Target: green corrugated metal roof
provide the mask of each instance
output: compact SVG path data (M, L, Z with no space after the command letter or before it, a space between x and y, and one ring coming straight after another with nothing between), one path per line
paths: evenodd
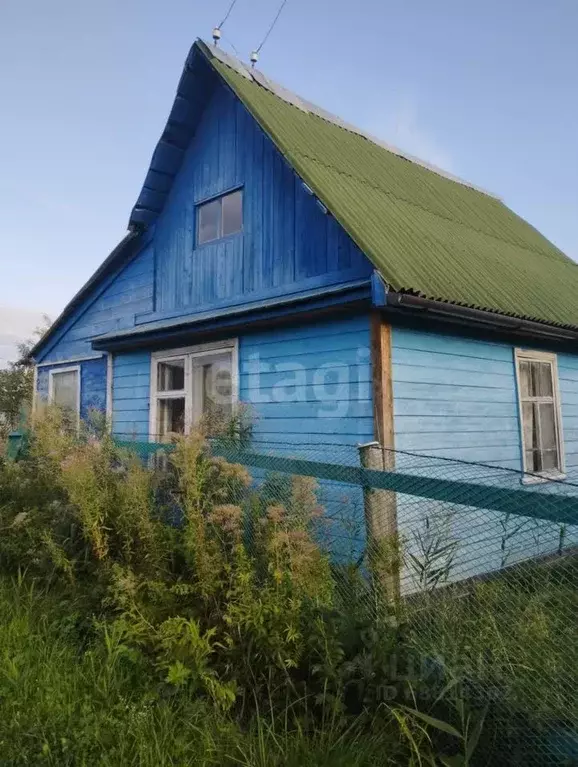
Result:
M495 198L398 155L367 138L297 106L240 71L240 66L230 66L203 43L200 48L298 173L371 260L393 291L415 293L427 298L565 326L578 327L578 266L542 235Z

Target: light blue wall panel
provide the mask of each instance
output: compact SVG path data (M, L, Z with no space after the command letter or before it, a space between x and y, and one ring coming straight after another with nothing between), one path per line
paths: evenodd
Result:
M251 407L255 418L253 440L255 448L273 453L358 465L358 444L373 439L373 428L369 339L369 321L366 316L298 326L277 328L239 337L239 383L241 401ZM115 355L113 365L113 430L116 436L126 439L146 440L149 432L150 352L136 352ZM331 530L337 549L345 555L352 550L358 557L363 541L363 502L361 489L323 481L319 488L318 500L334 520ZM253 472L255 479L262 478L262 472Z
M78 364L81 370L80 401L81 405L80 410L81 418L86 419L92 411L106 412L107 381L107 359L104 355L101 359L85 360ZM37 393L40 399L48 400L50 371L70 367L69 363L59 364L38 368L37 385Z
M373 426L368 318L364 316L262 332L240 338L240 398L254 409L256 416L254 442L291 445L293 451L300 446L307 451L316 450L348 462L358 462L356 444L373 439Z
M218 86L202 118L156 227L155 248L157 263L157 312L187 311L245 295L251 300L265 291L283 292L308 279L326 275L329 283L339 282L343 273L350 279L370 275L371 265L332 217L323 213L273 145L233 94L223 86ZM243 185L244 233L199 246L195 246L196 206L198 202Z
M374 435L371 377L369 317L362 316L278 329L244 336L239 339L240 379L240 399L251 406L255 414L253 448L264 452L359 466L358 444L373 440ZM317 497L324 512L321 534L335 557L348 561L356 561L362 553L365 536L363 521L363 495L360 488L337 482L319 481ZM254 476L261 477L263 473L252 471Z
M304 450L318 449L328 444L332 445L332 454L357 462L357 443L373 439L373 427L369 346L369 320L364 316L307 325L279 328L239 337L239 388L241 401L250 406L255 416L254 440L260 444L302 446ZM116 354L113 361L113 427L116 435L148 437L150 380L150 352L140 352Z
M151 356L149 351L143 352L116 354L113 359L113 393L112 426L114 435L125 440L148 440L149 432L149 412Z
M436 456L503 465L517 469L521 469L521 450L513 346L427 333L394 327L392 338L392 368L394 395L395 442L397 449L427 453Z
M448 336L394 327L392 335L392 361L395 440L397 469L413 474L520 488L522 457L513 345ZM527 558L556 552L560 544L561 526L542 521L484 511L482 490L479 509L469 509L459 505L428 501L412 495L397 495L399 525L408 550L419 557L419 536L438 535L457 544L450 575L455 579L494 570ZM559 379L568 482L565 486L537 485L531 488L538 492L578 493L578 488L571 485L578 477L578 358L567 355L558 355ZM578 544L578 519L577 524L564 530L564 545ZM411 581L411 567L404 574Z
M562 411L562 416L564 435L566 471L572 480L578 482L578 357L567 354L559 354L558 359L559 387Z

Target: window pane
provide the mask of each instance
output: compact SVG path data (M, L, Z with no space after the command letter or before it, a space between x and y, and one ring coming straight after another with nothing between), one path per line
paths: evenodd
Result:
M237 191L227 195L222 198L222 235L225 236L241 231L242 227L242 190Z
M199 244L217 239L221 236L220 228L221 218L221 198L199 206L198 211L198 233L197 240Z
M550 451L544 451L542 454L542 471L559 470L560 466L559 465L558 453L557 449Z
M230 418L232 413L232 384L231 355L202 364L202 412L210 421L214 420L222 424Z
M519 374L520 380L521 398L527 398L530 394L530 363L525 361L521 361L519 365Z
M52 373L52 403L74 414L78 412L79 407L78 396L78 371L68 371L70 372Z
M536 404L531 402L522 402L523 430L524 448L527 450L536 450L539 448L538 439L538 426Z
M161 438L171 434L183 434L185 423L185 397L168 399L159 399L157 413L157 427L158 437Z
M552 375L552 368L549 362L537 362L532 364L532 376L533 382L532 387L534 392L533 396L553 396Z
M538 451L527 450L525 451L526 467L527 472L535 472L539 471L539 455Z
M159 392L176 391L184 390L184 374L185 364L184 359L177 359L166 362L162 362L158 364L157 382L157 388Z
M542 450L550 450L555 448L557 444L556 434L555 413L554 405L551 403L542 403L538 405L540 416L540 424L541 444Z

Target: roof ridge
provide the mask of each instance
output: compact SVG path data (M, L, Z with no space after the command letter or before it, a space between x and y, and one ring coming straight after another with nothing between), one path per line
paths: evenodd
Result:
M498 195L484 188L466 180L434 164L420 158L374 135L328 111L313 102L305 99L269 77L259 70L246 64L240 59L217 47L199 38L198 42L204 46L208 54L213 56L245 78L260 86L293 107L327 122L341 129L359 136L388 152L415 164L445 179L466 187L497 200L502 201Z

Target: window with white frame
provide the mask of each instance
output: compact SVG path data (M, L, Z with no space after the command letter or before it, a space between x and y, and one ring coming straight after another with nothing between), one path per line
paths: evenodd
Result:
M80 414L80 366L56 369L51 370L49 376L49 402L54 405L58 406L73 425L78 425Z
M199 245L231 235L241 231L243 222L243 197L242 190L238 189L197 206L197 244Z
M150 434L152 440L164 441L175 435L188 433L192 425L204 419L209 430L215 429L230 419L237 396L237 345L234 340L181 349L155 353L152 357Z
M523 450L523 465L526 472L545 475L558 475L563 473L563 445L558 386L556 355L522 350L516 350L516 358Z

